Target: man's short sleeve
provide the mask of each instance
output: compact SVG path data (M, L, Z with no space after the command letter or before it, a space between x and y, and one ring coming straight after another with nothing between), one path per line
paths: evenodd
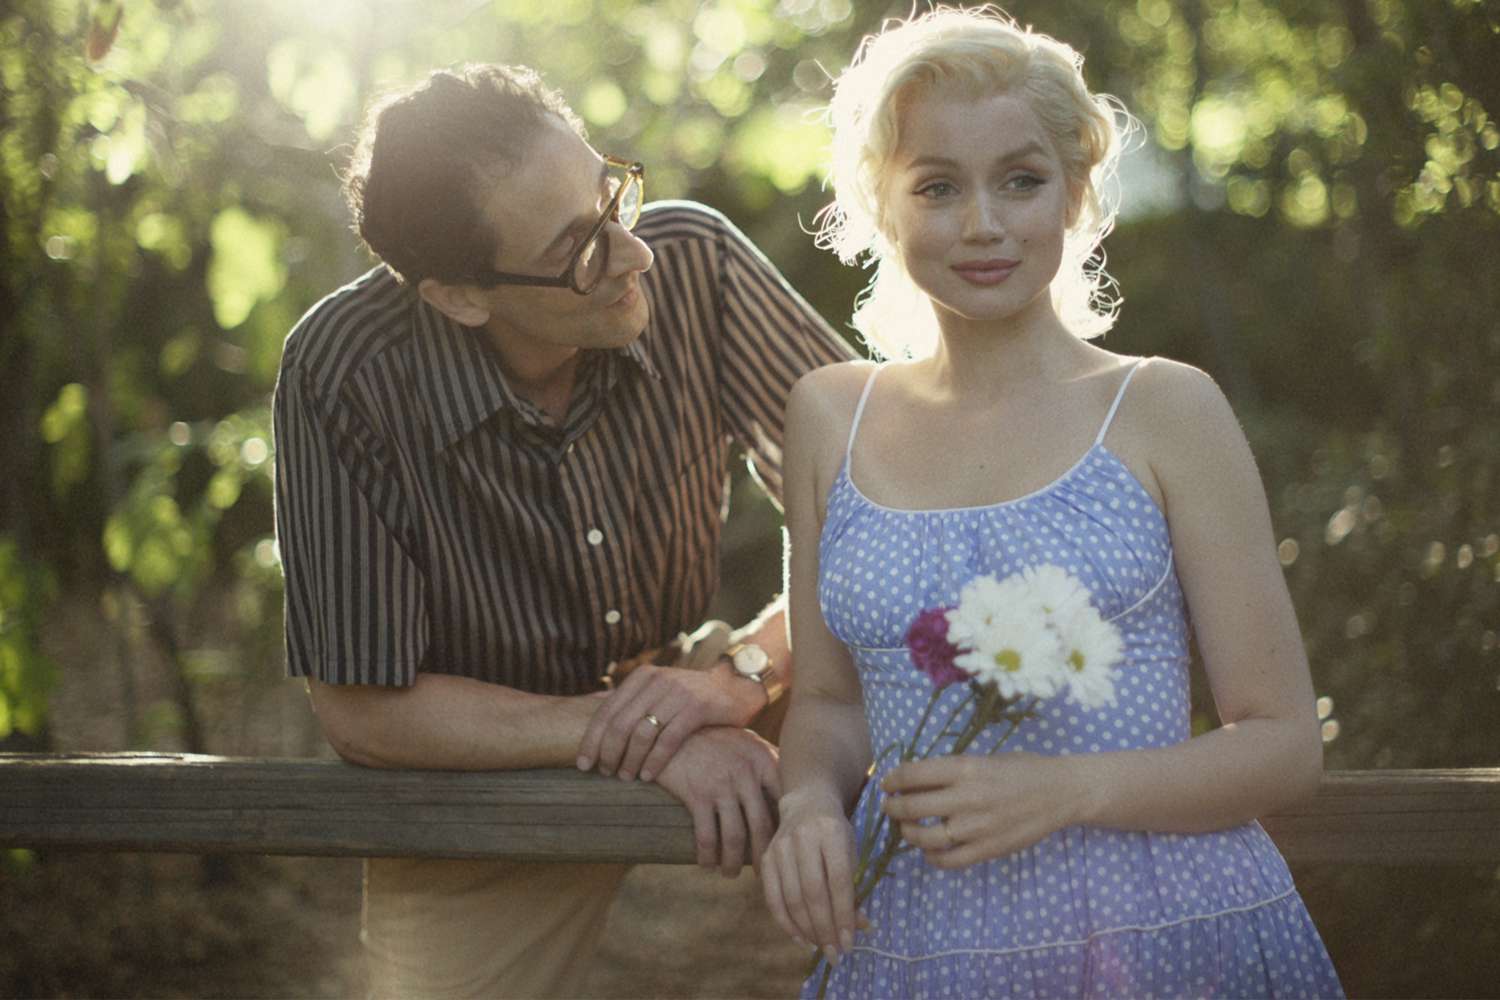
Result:
M769 493L779 504L782 494L781 463L786 402L794 383L810 370L857 357L850 347L790 285L775 267L733 224L721 216L721 289L724 328L721 349L721 393L724 409L734 434L748 450L754 469Z
M403 503L378 437L360 421L354 408L311 388L303 372L286 365L276 387L273 423L276 448L275 516L278 546L285 579L285 625L288 673L333 684L412 685L428 648L429 624L424 601L425 577L402 538Z

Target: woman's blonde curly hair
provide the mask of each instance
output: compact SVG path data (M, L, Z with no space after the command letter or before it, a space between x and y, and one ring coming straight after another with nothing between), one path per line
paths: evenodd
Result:
M1136 125L1116 98L1091 94L1082 76L1083 57L1066 44L1023 27L996 7L969 10L941 7L912 19L887 21L879 33L866 37L850 66L837 77L828 115L833 134L830 179L836 198L819 216L818 246L835 252L845 263L875 264L875 276L857 301L853 322L877 357L928 357L936 348L938 330L929 299L910 280L892 243L883 209L883 183L899 141L900 111L913 95L939 86L978 98L1002 92L1025 95L1062 160L1071 204L1077 206L1065 239L1062 263L1050 289L1059 319L1079 338L1093 338L1112 328L1120 303L1114 282L1103 270L1102 241L1114 224L1118 199L1112 184L1125 137Z

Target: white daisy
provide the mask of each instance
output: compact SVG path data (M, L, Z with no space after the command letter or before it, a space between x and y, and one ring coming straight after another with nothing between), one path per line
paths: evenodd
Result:
M1062 568L1052 564L1045 564L1024 570L1022 577L1034 594L1046 613L1052 616L1054 622L1066 621L1089 603L1089 591L1077 578Z
M1115 703L1115 665L1123 653L1123 642L1118 630L1112 623L1106 622L1092 606L1086 604L1060 625L1060 631L1068 699L1087 709L1094 709Z
M1063 682L1063 653L1056 632L1049 627L1038 605L1024 593L1024 588L1008 588L1011 599L999 607L990 608L974 640L963 644L955 663L983 683L993 683L1003 698L1047 697L1059 690Z
M948 640L959 649L974 648L980 635L999 617L1005 616L1016 603L1025 597L1024 590L1015 577L1008 577L1003 583L990 574L975 578L963 587L957 606L947 613L949 624Z

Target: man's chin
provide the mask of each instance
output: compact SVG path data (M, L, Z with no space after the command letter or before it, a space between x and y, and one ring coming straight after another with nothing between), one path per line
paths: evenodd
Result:
M606 307L599 316L599 347L618 349L628 346L636 341L644 332L648 325L650 317L650 304L639 289L635 288L621 300Z
M634 301L622 304L626 314L621 317L623 329L631 331L625 343L631 343L642 335L649 324L651 314L649 301L638 289L635 294Z

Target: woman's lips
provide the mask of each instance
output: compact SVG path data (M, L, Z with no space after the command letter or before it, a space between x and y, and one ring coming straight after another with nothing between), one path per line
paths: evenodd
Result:
M991 286L1003 282L1019 265L1020 261L1005 259L970 262L956 265L951 268L962 278L974 285Z

